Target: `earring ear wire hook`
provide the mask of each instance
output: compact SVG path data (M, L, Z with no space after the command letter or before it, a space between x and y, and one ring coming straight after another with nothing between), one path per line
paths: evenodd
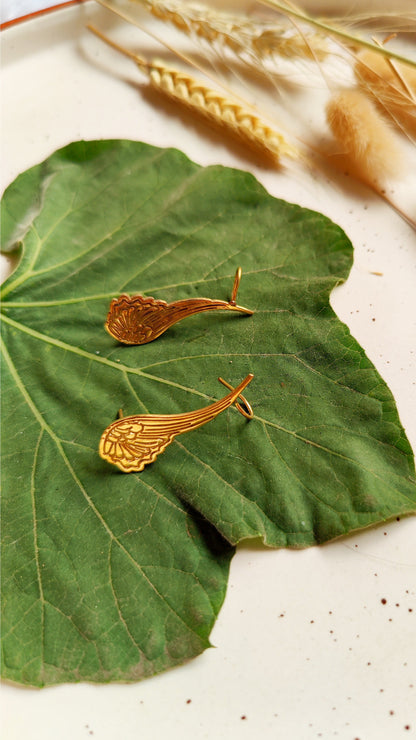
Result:
M238 289L240 284L242 274L242 270L241 267L238 267L235 275L233 287L229 304L234 306L236 305L236 301Z
M236 398L240 398L245 407L245 408L239 403L235 400L234 404L238 411L245 417L249 419L253 418L254 414L253 410L251 406L244 396L240 393ZM236 389L221 377L217 379L226 387L233 392Z

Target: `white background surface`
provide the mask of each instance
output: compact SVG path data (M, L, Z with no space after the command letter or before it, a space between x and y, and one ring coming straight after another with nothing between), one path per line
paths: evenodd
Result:
M3 0L1 7L1 21L6 22L52 6L60 4L59 2L54 3L53 0ZM62 4L65 0L61 0Z
M3 22L23 16L41 9L48 8L54 5L64 4L65 0L56 1L52 0L3 0L1 7L1 18ZM407 11L414 10L414 0L397 0L393 3L389 0L359 0L351 0L347 4L349 12L368 10L375 12L386 9L392 10L393 5L395 12L405 10ZM330 12L344 5L336 0L303 0L299 5L311 12ZM235 7L243 3L238 0L234 0Z
M373 740L416 737L416 519L411 517L320 547L298 552L242 546L233 560L227 596L211 637L213 648L187 665L138 684L125 686L64 685L39 691L4 685L1 692L4 740L134 740L157 740L165 736L175 740L291 739L327 738ZM332 305L354 334L391 388L411 444L416 449L416 234L388 206L360 187L343 190L344 183L331 184L288 171L280 173L258 166L243 150L175 108L142 93L136 68L121 64L83 30L91 15L104 28L104 13L91 2L7 29L3 36L2 174L3 188L19 173L70 141L82 138L132 138L159 146L178 146L201 165L219 163L251 170L273 195L322 211L344 228L355 246L355 264L347 284L333 293Z

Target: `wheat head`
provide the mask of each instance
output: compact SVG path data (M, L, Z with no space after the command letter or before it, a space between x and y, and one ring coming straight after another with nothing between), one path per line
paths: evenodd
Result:
M279 162L282 156L297 158L297 151L283 136L264 122L254 113L236 101L208 87L191 76L181 71L170 67L159 61L154 61L148 64L147 70L152 86L175 101L187 106L194 112L207 118L213 123L224 127L254 148L268 155L275 163Z
M88 29L113 48L134 61L139 68L146 74L153 88L174 101L186 106L195 113L208 119L213 123L226 129L234 135L243 140L253 148L268 156L275 164L280 163L281 157L297 158L300 154L294 146L287 141L283 135L269 126L252 111L230 97L226 97L183 71L167 66L163 61L155 60L151 62L119 45L107 37L92 25L87 25Z
M296 56L319 59L323 59L327 53L327 46L321 35L317 33L300 34L287 25L254 20L246 16L228 13L199 4L188 3L183 0L131 0L145 6L150 13L159 19L172 24L182 32L202 38L212 44L217 43L228 48L238 56L244 55L245 59L252 57L258 61L276 55L287 58L291 58Z

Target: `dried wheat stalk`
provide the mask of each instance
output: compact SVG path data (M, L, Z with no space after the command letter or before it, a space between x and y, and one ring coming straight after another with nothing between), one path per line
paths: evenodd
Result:
M230 129L232 133L236 134L244 139L252 146L266 152L276 163L282 155L293 156L294 150L289 146L284 137L263 123L260 118L234 101L209 88L189 75L182 72L168 67L161 62L153 62L149 68L149 76L154 87L162 91L176 101L180 101L217 124L224 125Z
M331 43L328 62L318 68L323 79L328 71L332 73L331 61L340 62L349 79L353 70L358 78L361 69L356 50L369 49L384 65L383 73L367 71L374 66L365 62L364 56L358 57L367 70L362 73L361 89L349 89L333 95L327 106L327 121L340 149L351 164L351 173L369 185L416 229L416 223L388 199L384 186L388 177L397 176L404 161L400 144L369 98L368 92L379 98L380 105L387 111L386 100L381 99L388 89L390 113L395 123L407 117L408 129L415 118L413 69L416 63L379 45L355 37L342 27L338 28L310 17L300 11L288 0L261 0L290 19L295 27L300 23L299 38L302 38L303 21L317 29ZM158 90L239 136L252 146L267 153L275 163L283 156L297 158L307 163L309 158L289 144L286 139L261 120L257 110L248 110L227 91L225 97L187 74L171 68L160 62L149 63L131 55ZM223 47L237 53L239 60L257 62L256 68L270 76L270 63L263 67L263 61L269 56L271 62L275 62L274 32L270 26L259 27L243 16L233 16L180 0L134 0L144 6L154 15L174 25L191 36L205 38L213 52ZM142 27L137 21L114 7L111 0L96 0L128 22ZM192 67L198 67L196 62L165 42L160 41L172 52ZM324 155L307 136L312 152ZM382 82L379 95L373 80L381 78ZM310 46L315 62L319 60L311 42ZM281 39L283 26L274 28ZM159 41L158 37L147 29L142 29ZM406 72L402 71L400 62L406 62ZM308 82L311 69L307 65Z
M309 15L296 6L291 0L259 0L265 5L270 7L288 17L317 29L329 39L333 38L338 40L342 47L352 49L368 49L387 59L390 59L407 64L416 69L416 60L410 59L382 45L351 32L346 25L338 21L334 23ZM412 27L406 30L415 32L414 19L412 15Z
M276 55L287 58L300 57L323 59L327 53L327 46L321 34L317 33L300 34L288 25L256 21L242 15L228 13L199 4L188 3L183 0L132 0L144 6L154 16L173 25L184 33L205 39L211 44L217 43L229 49L238 56L259 61L271 56Z
M120 46L108 38L94 27L89 24L88 29L119 52L132 59L147 76L150 82L155 89L177 102L188 107L194 112L208 119L215 124L224 127L255 149L266 155L276 164L280 162L281 157L297 158L298 152L282 135L270 127L253 112L232 98L224 96L186 73L168 66L164 62L157 60L150 62Z

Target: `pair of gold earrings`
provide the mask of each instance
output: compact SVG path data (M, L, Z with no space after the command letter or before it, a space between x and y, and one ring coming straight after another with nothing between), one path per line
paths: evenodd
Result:
M207 407L186 413L171 415L157 415L151 414L123 417L120 410L119 418L108 426L101 437L99 447L100 456L115 465L124 472L139 472L148 464L155 460L173 440L176 435L195 429L211 420L234 403L240 413L248 419L253 418L253 410L242 393L254 376L250 373L235 389L220 377L219 381L231 391L228 395ZM236 300L242 272L240 266L236 272L230 301L215 300L203 298L185 299L170 303L149 297L122 295L111 302L105 326L108 332L119 341L126 344L135 345L145 344L156 339L175 323L191 315L210 310L230 310L250 315L254 314L251 310L237 305Z

